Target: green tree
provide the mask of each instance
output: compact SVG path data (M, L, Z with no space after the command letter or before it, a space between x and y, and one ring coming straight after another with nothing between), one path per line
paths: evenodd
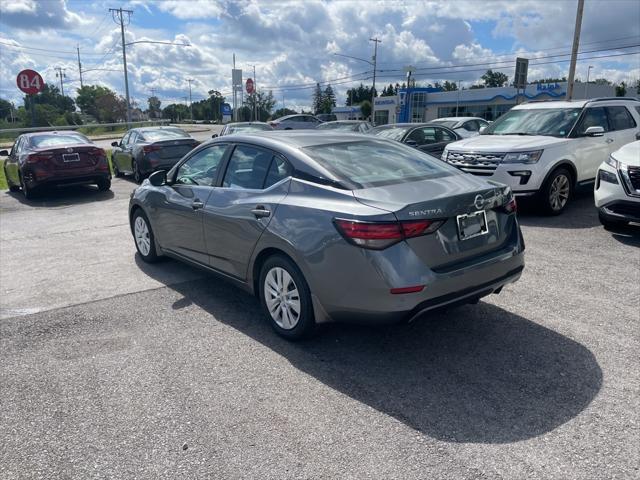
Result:
M456 83L455 82L445 81L442 85L443 90L446 91L457 91L458 89L458 87Z
M168 118L173 122L177 122L183 119L188 118L190 114L189 109L186 105L182 104L170 104L162 110L164 118Z
M618 97L624 97L626 94L627 90L626 85L624 81L623 80L620 84L615 86L615 95Z
M323 92L321 88L319 83L317 83L312 96L312 108L314 114L322 113L324 98Z
M5 121L10 121L13 115L15 115L15 109L12 103L4 99L0 99L0 119Z
M362 116L366 119L370 117L372 112L372 106L370 101L368 100L364 100L360 105L361 113L362 111Z
M481 84L474 84L469 87L469 89L481 89L485 88L485 85Z
M332 108L336 106L336 97L333 88L328 84L323 93L322 111L319 113L323 113L327 114L332 112Z
M156 96L152 96L147 99L148 104L148 108L147 112L150 118L157 118L161 116L161 103L160 99Z
M612 85L612 82L610 80L603 78L598 78L589 82L592 83L596 85L608 85L608 86Z
M262 91L257 91L248 98L247 104L249 114L247 121L254 117L251 112L255 111L256 104L258 113L257 119L260 121L266 121L271 115L271 113L276 103L276 101L271 90L266 93Z
M77 90L76 102L82 113L92 116L99 122L103 122L116 121L112 118L120 118L120 115L116 115L108 111L109 106L113 106L117 103L118 97L115 92L106 87L95 85L85 85ZM126 116L126 101L124 101L125 114ZM117 106L119 111L122 106Z
M215 90L211 90L208 92L209 96L209 102L211 103L212 115L212 119L210 120L217 121L222 121L222 106L225 102L225 98L219 91Z
M299 113L294 110L287 108L282 108L275 110L275 111L271 117L271 119L276 119L284 116L296 114Z
M489 88L494 87L501 87L505 85L508 81L508 76L501 72L495 72L490 69L480 78L484 81L484 86Z

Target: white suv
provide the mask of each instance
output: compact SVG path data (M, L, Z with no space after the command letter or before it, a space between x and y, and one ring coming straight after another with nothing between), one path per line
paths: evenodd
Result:
M595 186L595 203L598 210L601 223L607 228L623 225L629 222L635 222L640 223L640 140L626 145L612 154L603 162L598 171L598 175Z
M442 159L466 172L487 177L510 186L517 196L537 196L540 205L546 213L557 215L564 211L576 186L594 182L600 163L614 151L626 144L640 139L640 102L634 98L612 98L572 101L532 102L516 106L486 128L480 135L448 144L442 155Z

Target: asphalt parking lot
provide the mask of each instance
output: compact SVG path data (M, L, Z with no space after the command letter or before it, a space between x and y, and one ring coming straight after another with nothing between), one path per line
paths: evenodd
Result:
M294 344L278 338L262 320L256 299L207 274L170 260L149 267L137 259L125 212L133 182L115 179L111 193L84 186L62 189L31 203L19 195L0 191L0 478L168 478L418 478L493 479L536 478L581 479L638 478L640 426L640 230L609 232L600 227L590 191L582 192L563 217L539 217L526 208L520 216L527 247L527 266L520 281L476 305L434 313L408 325L372 328L330 324L316 339Z

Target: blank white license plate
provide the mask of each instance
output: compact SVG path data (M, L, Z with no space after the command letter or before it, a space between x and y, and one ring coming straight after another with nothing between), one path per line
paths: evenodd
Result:
M80 161L80 158L78 153L74 153L70 154L63 154L62 157L64 162L75 162Z
M488 232L486 214L484 210L478 211L465 215L461 215L457 216L458 231L460 239L465 240L489 233Z

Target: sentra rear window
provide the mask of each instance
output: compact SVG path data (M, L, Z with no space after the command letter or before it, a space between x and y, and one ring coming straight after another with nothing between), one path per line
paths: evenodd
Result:
M141 132L144 138L149 141L158 141L175 139L179 139L184 138L189 136L185 131L176 128L176 129L157 130L153 130Z
M370 131L371 134L382 137L400 141L409 128L407 127L386 127L382 128L375 128Z
M256 124L254 125L241 125L229 126L227 132L228 134L239 133L246 133L262 131L273 130L272 126L266 125Z
M73 134L52 134L31 136L30 141L31 145L36 148L45 148L61 146L72 144L86 144L91 143L88 138L80 134L75 133Z
M423 153L413 148L385 141L365 140L363 141L317 145L303 148L302 150L343 182L351 184L355 188L367 188L384 185L403 183L461 173L458 170L429 155Z

